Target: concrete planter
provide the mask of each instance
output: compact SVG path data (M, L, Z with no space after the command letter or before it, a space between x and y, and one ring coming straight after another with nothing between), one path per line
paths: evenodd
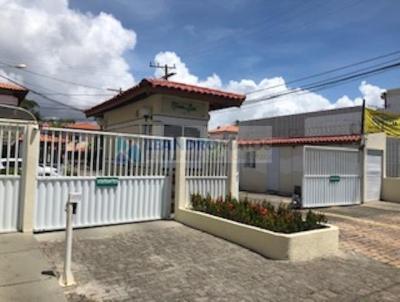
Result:
M247 225L215 216L200 212L187 209L179 209L176 214L175 219L184 224L222 238L240 245L256 252L269 258L280 260L300 261L309 260L316 258L333 254L338 251L339 231L336 226L329 225L325 228L321 229L295 233L290 234L278 233Z

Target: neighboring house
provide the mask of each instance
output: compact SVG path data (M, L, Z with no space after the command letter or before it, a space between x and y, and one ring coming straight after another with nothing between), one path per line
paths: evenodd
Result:
M385 134L372 134L363 136L363 111L361 106L355 107L321 111L267 118L240 122L239 134L240 190L260 192L268 192L286 195L301 194L305 190L310 193L310 187L304 188L305 180L312 182L317 186L313 192L317 199L332 204L340 200L339 204L359 203L363 198L360 194L364 174L366 181L365 188L366 196L363 200L378 200L381 195L382 179L386 176L385 166L386 146L387 142ZM337 177L340 185L335 183ZM365 170L361 169L364 162ZM324 149L318 146L330 147ZM312 148L304 146L317 146ZM347 197L342 196L348 193Z
M400 114L400 88L396 88L398 89L390 89L383 93L381 96L385 103L385 111L392 112L390 113Z
M237 139L237 136L239 131L239 127L235 125L227 125L223 126L218 126L217 128L213 129L208 132L210 138L215 139L219 139L230 140Z
M20 86L10 83L4 82L0 82L0 104L3 104L13 106L19 106L21 102L25 97L29 91L26 89Z
M0 114L0 118L13 119L21 119L32 120L32 116L22 111L8 108L6 106L18 107L27 95L29 90L17 85L11 83L5 82L0 82ZM1 105L6 105L2 107Z
M108 131L176 137L180 136L197 137L207 137L207 127L209 119L209 111L231 107L239 107L245 99L244 95L208 88L160 79L143 79L139 84L90 109L85 112L88 117L95 117L103 130Z
M81 130L96 131L97 131L101 130L100 126L95 122L73 122L75 123L68 124L63 127L65 128Z

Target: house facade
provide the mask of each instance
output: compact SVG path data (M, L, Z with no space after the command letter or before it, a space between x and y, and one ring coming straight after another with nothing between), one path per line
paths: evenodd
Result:
M226 125L224 126L218 126L217 128L213 129L208 132L210 138L215 139L233 140L237 139L239 128L237 125Z
M306 200L311 200L309 204L316 206L347 204L355 204L371 200L379 200L381 196L383 181L386 175L386 157L387 141L385 133L363 134L363 107L355 107L313 112L248 121L241 122L239 132L240 182L240 189L245 191L266 192L283 195L301 195ZM318 204L315 200L324 201Z
M241 105L245 98L243 95L166 80L156 79L143 79L139 84L125 91L109 100L86 111L87 117L95 117L102 128L107 131L175 137L181 136L194 137L208 137L207 126L209 119L209 111Z

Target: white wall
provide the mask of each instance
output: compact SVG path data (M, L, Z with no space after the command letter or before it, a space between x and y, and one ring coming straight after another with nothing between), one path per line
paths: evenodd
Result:
M391 89L393 90L389 90L385 93L386 105L386 110L384 111L387 111L391 113L400 114L400 89Z
M270 190L280 194L291 195L296 185L301 186L302 181L303 150L302 146L279 146L273 147L266 145L261 146L243 146L239 148L240 158L240 176L239 185L241 190L253 192L266 192ZM246 152L256 150L256 168L245 167Z

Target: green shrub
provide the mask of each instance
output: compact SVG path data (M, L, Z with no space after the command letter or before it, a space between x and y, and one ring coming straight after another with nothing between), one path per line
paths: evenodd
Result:
M293 209L289 206L281 204L276 208L270 203L265 201L261 203L251 203L246 199L239 201L227 195L225 199L221 198L214 200L209 195L205 198L198 194L192 194L191 201L193 210L199 211L231 220L242 223L281 233L292 233L315 229L322 228L327 221L326 217L322 214L313 213L310 209L304 219L301 211Z

